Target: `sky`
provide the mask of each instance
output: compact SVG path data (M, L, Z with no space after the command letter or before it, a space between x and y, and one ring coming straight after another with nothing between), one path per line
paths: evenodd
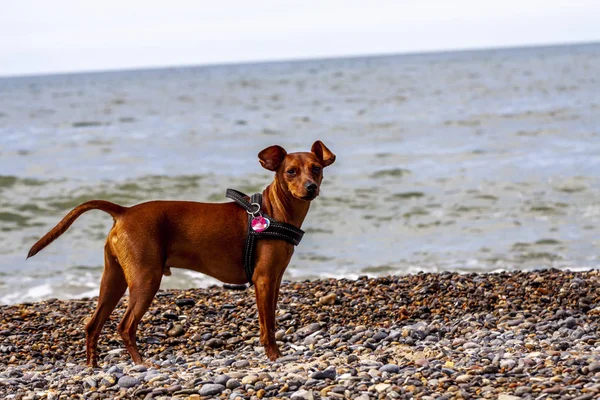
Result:
M24 75L186 65L195 65L364 55L555 44L600 41L600 1L534 0L387 0L288 0L225 0L219 1L187 0L156 1L152 0L0 0L0 76Z

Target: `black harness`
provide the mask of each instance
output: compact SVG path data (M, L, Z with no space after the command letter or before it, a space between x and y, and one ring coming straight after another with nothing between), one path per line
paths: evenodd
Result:
M262 194L256 193L250 196L250 201L247 200L248 196L243 193L233 189L227 189L226 196L245 209L248 214L248 226L243 258L244 267L249 284L252 285L252 279L254 271L256 243L257 239L282 239L294 245L298 245L304 235L304 231L290 224L275 221L274 219L261 211L262 205Z

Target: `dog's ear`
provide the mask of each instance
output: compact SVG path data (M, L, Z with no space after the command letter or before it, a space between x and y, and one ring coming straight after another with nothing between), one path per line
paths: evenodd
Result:
M259 160L262 166L267 170L276 171L281 164L287 153L285 149L278 145L274 145L264 149L258 155Z
M316 141L312 146L311 151L322 163L324 167L326 167L334 163L337 157L320 141Z

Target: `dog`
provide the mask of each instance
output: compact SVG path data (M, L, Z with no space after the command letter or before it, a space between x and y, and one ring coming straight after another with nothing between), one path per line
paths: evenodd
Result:
M75 207L51 230L32 246L27 258L32 257L64 233L81 214L90 210L100 209L113 217L114 223L107 237L104 254L105 265L101 281L97 307L85 327L87 365L98 366L97 342L103 327L128 287L130 301L117 329L134 363L141 364L142 359L136 343L136 333L139 322L148 309L159 288L162 276L170 274L170 268L182 268L200 272L229 284L245 284L248 280L245 273L243 256L249 221L247 211L235 203L206 203L183 201L152 201L129 207L125 207L103 200L92 200ZM257 155L262 168L275 172L274 180L262 193L261 209L275 220L300 228L308 212L311 203L319 194L324 168L334 163L336 156L320 141L315 141L310 152L287 153L285 149L277 145L266 148ZM281 280L294 252L294 245L284 240L260 240L256 245L254 272L251 277L255 290L260 329L260 341L268 358L273 361L282 356L275 339L275 315Z

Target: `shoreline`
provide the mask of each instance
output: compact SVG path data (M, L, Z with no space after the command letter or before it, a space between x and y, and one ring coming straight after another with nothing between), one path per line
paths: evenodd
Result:
M590 399L600 397L600 271L575 272L550 269L530 272L506 272L483 274L440 273L370 278L289 282L282 285L278 307L278 338L284 358L271 364L258 342L258 322L253 289L234 291L217 286L201 289L160 291L138 328L138 344L147 366L133 366L116 332L116 325L124 313L125 296L103 329L99 342L100 368L85 367L84 320L92 314L97 299L56 300L0 306L0 395L4 398L24 399L101 398L272 398L445 399Z

